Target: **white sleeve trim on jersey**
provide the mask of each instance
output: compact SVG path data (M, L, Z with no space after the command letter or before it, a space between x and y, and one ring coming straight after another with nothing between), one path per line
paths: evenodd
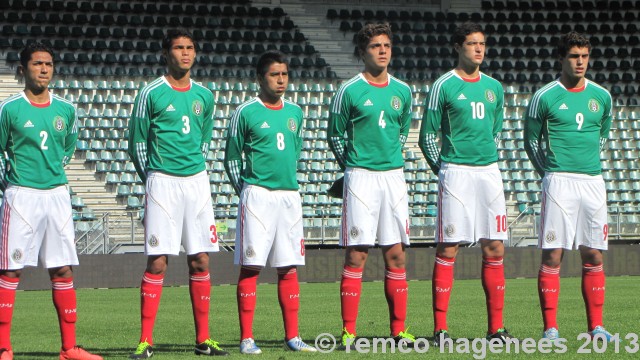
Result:
M344 139L340 136L334 136L329 138L329 143L332 150L337 160L341 167L346 167L346 153L344 143Z
M204 142L206 143L202 143L201 150L203 157L206 161L209 150L209 146L210 146L209 142Z
M499 147L499 145L501 138L501 134L500 132L498 133L494 136L494 140L496 147Z
M228 173L232 185L235 189L237 194L240 194L242 187L241 168L242 164L242 160L229 160L228 163Z
M600 151L603 151L605 147L606 143L608 139L603 137L600 137Z
M436 109L439 102L439 98L441 94L440 91L443 84L449 79L455 75L455 72L452 70L439 78L433 85L431 90L428 104L427 109L434 110Z
M144 173L146 176L147 170L147 147L146 143L141 142L134 144L136 145L136 149L138 161L139 164L141 169Z
M542 149L538 140L529 140L529 145L532 151L531 152L533 156L530 160L534 163L534 167L543 171L545 167L546 161L546 157Z
M425 140L424 142L425 146L424 150L427 161L436 174L437 173L436 169L439 169L441 163L440 158L440 154L437 145L436 134L427 133L425 136Z

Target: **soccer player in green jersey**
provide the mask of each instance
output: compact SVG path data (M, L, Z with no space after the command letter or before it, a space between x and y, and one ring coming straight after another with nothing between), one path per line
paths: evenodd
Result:
M69 162L75 150L77 137L77 119L75 107L72 103L48 92L48 87L54 74L53 51L43 43L29 43L20 53L19 75L23 76L25 85L24 91L9 97L0 104L0 154L8 154L0 157L0 186L5 193L0 211L2 215L0 230L0 360L12 360L13 356L10 339L11 322L16 290L24 266L37 266L39 256L43 266L47 268L52 283L52 296L58 317L62 343L59 359L98 360L103 358L90 353L76 345L76 295L73 283L73 265L78 265L71 205L64 168Z
M503 87L498 81L480 72L479 68L483 61L486 48L485 36L480 25L466 22L457 28L452 38L453 46L458 55L458 63L455 69L447 72L434 82L426 104L419 139L419 145L428 163L438 178L438 212L435 238L437 244L432 286L434 325L434 341L437 345L449 337L446 318L450 296L453 284L455 260L460 243L473 244L479 242L482 250L482 282L485 293L488 317L488 328L487 337L506 341L511 337L503 326L503 313L505 282L503 262L504 250L503 241L507 239L506 207L501 175L497 165L498 155L497 146L502 128L503 116ZM436 138L439 130L441 134L441 152L437 148Z
M405 267L405 248L409 243L409 222L407 189L403 171L404 163L402 148L409 132L412 94L407 84L390 75L387 70L392 54L392 34L389 24L367 24L356 35L355 55L364 62L364 71L342 84L332 101L328 132L328 142L341 168L345 171L343 196L342 229L340 236L340 245L346 247L346 253L340 288L343 326L342 333L342 345L349 345L355 339L363 269L367 260L369 247L374 246L376 239L382 250L385 266L385 292L390 314L390 334L397 340L412 342L415 338L407 332L405 326L408 288Z
M288 83L288 63L282 53L271 51L262 55L257 62L256 71L260 91L258 96L241 104L232 116L227 135L224 164L230 180L240 198L237 220L235 244L235 263L241 266L237 289L237 297L241 336L240 352L244 354L258 354L262 352L253 339L252 327L257 295L257 279L268 258L272 267L277 267L278 279L278 297L282 312L285 331L285 347L291 351L314 352L318 350L303 342L298 332L299 287L296 266L305 264L301 200L296 175L302 140L303 112L299 106L282 98ZM247 166L243 166L243 153Z
M150 358L153 354L153 328L160 301L164 276L168 262L168 255L179 255L181 242L185 249L189 271L189 287L196 331L196 342L195 353L199 355L227 355L209 335L210 280L208 252L215 252L219 249L208 178L205 166L213 124L212 114L214 105L213 93L190 79L190 71L194 63L196 52L193 37L187 30L169 30L163 41L162 46L167 65L167 74L151 82L140 90L136 98L130 122L129 145L129 154L141 179L145 182L146 195L144 224L145 228L145 252L148 256L147 266L141 282L141 333L139 345L130 358L139 359Z
M582 292L587 314L588 330L592 337L596 335L609 342L612 335L603 328L603 309L605 294L605 278L602 252L608 248L607 238L608 234L606 193L604 180L601 174L600 154L609 135L612 117L612 98L608 91L601 86L585 78L591 47L589 40L582 34L571 32L560 38L556 48L562 68L560 78L544 86L534 94L526 113L525 132L525 148L530 159L542 179L541 217L539 235L539 246L542 250L541 264L538 276L538 289L544 325L543 337L554 340L560 337L556 317L560 287L559 273L564 250L579 249L582 261Z

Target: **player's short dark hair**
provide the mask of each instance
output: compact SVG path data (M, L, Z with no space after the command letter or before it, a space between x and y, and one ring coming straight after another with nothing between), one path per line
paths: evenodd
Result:
M453 35L451 39L452 44L462 45L466 39L469 34L476 33L478 32L484 34L484 32L482 28L479 24L470 22L465 22L456 28Z
M168 51L169 51L172 45L173 40L182 37L189 38L193 43L195 47L196 43L193 36L188 30L181 28L177 29L172 29L168 30L162 42L162 49Z
M52 48L40 42L29 42L25 47L20 53L19 58L20 56L20 64L25 68L27 67L28 63L31 58L32 54L36 52L48 52L51 56L53 60L54 54Z
M574 47L585 47L591 50L591 44L588 38L583 34L579 33L575 31L570 32L560 37L557 44L557 52L560 57L566 56L568 50Z
M387 23L370 23L363 26L358 32L355 36L354 40L356 44L354 51L354 57L360 58L362 52L365 52L367 46L373 37L380 35L387 35L391 42L392 40L392 31L390 25Z
M289 66L288 61L286 57L282 52L275 50L271 50L262 54L258 60L256 66L256 76L260 78L265 76L270 66L274 63L285 64L288 70Z

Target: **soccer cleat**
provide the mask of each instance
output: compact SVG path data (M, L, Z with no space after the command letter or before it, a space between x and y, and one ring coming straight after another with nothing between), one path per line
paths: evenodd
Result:
M153 349L151 345L147 342L145 340L144 342L140 342L138 346L137 347L135 352L128 357L131 359L147 359L152 357L153 355Z
M217 356L227 356L230 354L219 347L219 343L210 339L208 339L203 342L195 346L195 350L194 351L196 355Z
M256 344L253 338L246 338L241 341L240 346L240 351L242 354L257 355L262 353L262 351Z
M488 334L486 338L487 340L498 339L503 343L505 344L510 341L511 341L515 338L514 337L508 333L508 332L505 328L501 328L496 331L496 332L492 334Z
M13 360L13 354L12 350L4 348L2 349L0 349L0 360Z
M547 339L553 341L555 341L559 339L559 333L558 329L551 327L553 328L546 329L543 333L542 337L543 339Z
M104 359L101 356L92 354L77 345L72 348L65 351L61 349L59 359L62 360L100 360Z
M596 335L602 335L600 337L607 342L611 342L613 337L613 335L606 330L603 326L596 326L593 330L589 332L590 337L594 339Z
M415 342L416 338L412 334L408 333L408 327L405 331L401 331L395 336L393 338L397 345L402 339L407 344L412 344Z
M297 336L293 338L285 341L285 346L287 350L302 352L317 352L316 348L307 344L298 336Z
M447 339L451 339L451 338L447 330L440 330L434 333L434 335L433 345L439 348L441 344L444 344Z
M355 340L355 334L349 333L346 328L343 328L343 329L341 337L341 344L340 349L345 349L352 344Z

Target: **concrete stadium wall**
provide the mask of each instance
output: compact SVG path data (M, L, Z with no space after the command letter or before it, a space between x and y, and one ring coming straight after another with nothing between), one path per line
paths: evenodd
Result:
M111 288L138 287L146 264L146 257L142 254L124 254L120 255L88 255L80 256L80 266L75 267L74 283L77 288ZM308 249L306 255L306 266L298 268L300 282L335 282L340 280L344 253L343 249ZM607 276L640 275L640 245L612 245L605 255L605 271ZM506 278L533 278L537 276L540 258L540 250L532 248L508 248L504 263ZM412 280L430 280L433 268L435 248L410 248L407 252L407 279ZM229 252L212 254L210 264L211 277L214 284L236 284L239 268L233 265L233 253ZM481 266L480 248L462 248L456 261L455 279L469 279L480 278ZM179 286L188 284L188 274L185 255L169 258L169 268L164 282L165 286ZM50 284L47 273L43 268L26 268L23 273L19 289L27 290L50 289ZM383 280L384 276L384 263L379 249L371 249L363 277L365 281ZM568 251L565 255L561 270L561 276L579 276L581 272L581 263L578 251ZM275 283L277 277L274 269L266 268L258 280L263 283Z

